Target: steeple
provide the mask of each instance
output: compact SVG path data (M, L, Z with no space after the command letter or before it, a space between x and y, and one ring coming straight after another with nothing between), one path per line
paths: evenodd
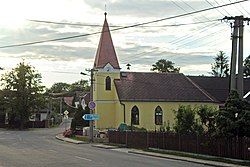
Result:
M108 63L115 69L120 69L119 64L114 47L111 36L109 28L106 17L107 13L105 11L104 16L105 14L105 18L104 22L100 39L96 55L94 64L94 68L104 68Z

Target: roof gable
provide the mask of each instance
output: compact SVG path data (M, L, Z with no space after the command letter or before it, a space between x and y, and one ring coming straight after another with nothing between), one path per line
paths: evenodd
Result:
M106 12L105 14L105 18L104 22L100 39L96 55L94 64L94 68L101 68L105 67L108 63L115 69L120 69L118 61L114 47L110 32L106 17Z

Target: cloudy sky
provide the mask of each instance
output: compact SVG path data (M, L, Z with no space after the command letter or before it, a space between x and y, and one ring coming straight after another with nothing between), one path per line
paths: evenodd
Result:
M9 0L0 2L0 47L16 44L47 40L91 33L100 32L104 19L105 5L106 3L107 18L111 29L118 28L114 26L127 26L169 17L191 12L233 2L240 0L105 0L25 0ZM163 21L146 25L112 32L112 36L115 47L122 70L126 70L126 64L131 63L131 71L150 71L151 66L159 59L165 59L173 61L177 67L181 67L181 72L188 75L209 75L214 56L221 50L225 52L229 57L231 50L231 42L230 38L231 32L230 23L217 21L225 16L232 16L243 15L250 18L250 0L242 3L187 16ZM0 67L6 69L0 72L0 75L12 69L23 59L28 63L35 67L42 75L43 79L43 84L48 87L57 82L63 82L72 83L81 79L81 78L88 79L87 76L82 76L78 74L88 68L92 68L100 34L96 34L67 40L43 43L28 46L4 48L0 49ZM250 27L245 23L244 38L244 58L250 54ZM77 24L80 25L58 24L52 24L30 21L35 20Z

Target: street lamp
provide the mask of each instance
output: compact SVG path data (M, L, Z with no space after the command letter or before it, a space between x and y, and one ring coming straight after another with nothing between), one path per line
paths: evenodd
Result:
M93 101L93 88L94 74L95 71L99 71L97 70L92 68L92 69L85 70L91 73L90 78L91 76L91 88L90 97L90 101ZM91 120L89 121L90 133L90 142L93 142L93 136L94 132L93 125L93 120ZM87 75L86 73L82 72L79 73L82 75ZM93 110L91 108L90 110L90 114L93 114Z

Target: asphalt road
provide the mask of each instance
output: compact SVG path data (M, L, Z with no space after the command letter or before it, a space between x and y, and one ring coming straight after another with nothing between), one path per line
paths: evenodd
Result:
M74 167L82 166L87 167L189 167L193 167L204 166L206 165L197 164L188 162L165 159L146 156L137 155L128 153L126 149L105 149L93 147L89 144L83 144L77 145L68 143L55 139L55 135L63 130L63 126L62 128L42 129L33 130L25 131L12 131L0 130L0 167L69 167L67 166Z

